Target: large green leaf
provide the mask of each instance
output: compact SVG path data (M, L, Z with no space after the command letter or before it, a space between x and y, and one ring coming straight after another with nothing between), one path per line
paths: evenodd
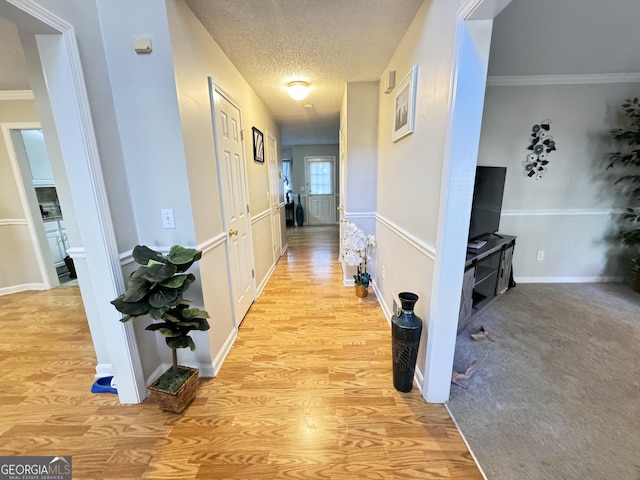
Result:
M152 307L157 308L164 307L168 305L176 299L178 295L177 291L170 289L159 288L159 290L154 292L149 298L149 303Z
M175 276L169 278L161 283L162 286L168 288L178 288L180 287L184 284L188 277L188 275L182 274L180 275L173 275Z
M153 323L144 328L146 329L144 330L152 331L156 331L165 326L166 322L162 322L164 323Z
M195 320L188 323L195 323L199 324L195 327L192 328L195 330L204 331L209 330L210 326L207 320L205 319L195 319Z
M146 268L145 274L143 275L145 279L155 283L160 283L168 279L174 275L177 271L177 267L170 263L156 263Z
M159 252L153 250L146 246L138 245L133 249L132 255L135 261L141 265L146 266L150 260L154 260L162 262L166 261L166 257L165 257Z
M179 293L182 293L188 289L192 283L194 283L196 279L195 275L191 274L187 274L187 277L184 282L182 286L178 288Z
M175 245L171 247L168 257L169 261L177 265L183 265L198 260L201 256L201 252L195 249L187 248L183 247L179 245Z
M153 331L157 331L166 337L178 337L184 334L178 329L177 329L171 324L165 322L163 323L156 323L148 325L145 330Z
M143 299L150 291L152 284L143 278L138 278L134 280L133 279L128 282L127 288L124 294L123 300L127 302L137 302Z
M199 325L201 324L197 321L182 321L176 324L176 325L184 329L192 330L194 329L198 329Z
M170 308L170 306L167 306L169 305L157 308L150 308L149 310L149 314L153 319L158 320L162 319L166 313Z
M205 331L210 328L209 324L206 319L195 319L188 321L181 321L176 325L186 331L194 330Z
M192 339L188 335L184 335L179 337L166 337L165 341L170 348L189 348L194 351L195 345Z
M182 314L185 319L189 319L198 318L203 319L210 318L210 317L207 311L201 310L197 308L194 308L190 309L186 309L182 311Z
M148 313L151 307L147 302L137 302L131 303L123 300L124 295L121 295L109 303L113 304L118 311L127 315L136 316L144 315Z
M158 329L159 333L166 337L176 338L182 336L182 332L173 330L173 329L168 328L165 327Z

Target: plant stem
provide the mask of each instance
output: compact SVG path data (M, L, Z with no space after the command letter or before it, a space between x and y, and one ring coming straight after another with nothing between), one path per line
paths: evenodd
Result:
M172 349L172 361L173 359L172 366L172 370L176 375L178 372L178 368L177 353L177 349L173 348Z

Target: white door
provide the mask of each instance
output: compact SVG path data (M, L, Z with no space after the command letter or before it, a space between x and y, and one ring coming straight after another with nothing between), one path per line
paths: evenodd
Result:
M282 243L280 209L280 178L277 159L277 139L267 132L267 159L269 171L270 187L270 204L271 214L272 242L273 260L275 261L280 257L282 249Z
M253 254L250 233L250 224L246 172L241 134L241 118L240 111L210 80L210 91L213 97L212 105L214 113L214 131L220 188L222 201L223 217L228 237L228 248L227 253L229 262L231 287L234 304L234 319L237 327L241 323L255 297L255 290L253 274Z
M335 191L335 157L331 156L323 157L305 157L305 170L307 189L307 212L305 212L305 216L309 225L320 225L335 224L336 220Z

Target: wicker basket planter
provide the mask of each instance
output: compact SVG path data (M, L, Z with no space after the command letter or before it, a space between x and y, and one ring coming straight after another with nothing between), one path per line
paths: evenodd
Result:
M156 399L162 410L174 413L181 413L189 405L196 395L198 384L198 370L193 368L180 365L179 369L189 370L192 372L186 382L175 392L171 392L157 388L156 385L157 381L152 384L149 389L152 393L152 397Z

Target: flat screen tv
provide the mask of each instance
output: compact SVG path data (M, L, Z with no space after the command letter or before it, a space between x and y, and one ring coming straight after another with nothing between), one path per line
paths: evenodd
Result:
M469 240L477 239L483 235L494 233L499 230L501 211L506 173L506 167L499 167L477 166L476 173L469 233Z

